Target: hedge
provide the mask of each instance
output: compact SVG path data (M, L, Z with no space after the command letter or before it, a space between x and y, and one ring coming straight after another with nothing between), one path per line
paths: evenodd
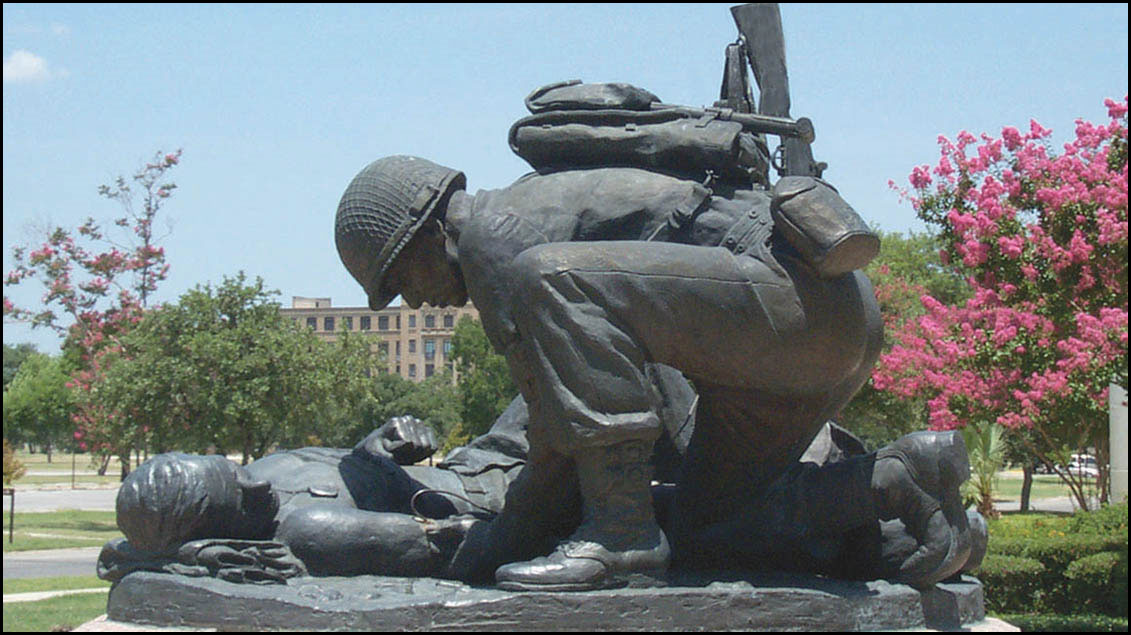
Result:
M1085 557L1075 561L1065 571L1068 593L1077 603L1075 612L1127 617L1128 613L1128 553L1126 549L1121 552L1105 552Z
M993 616L1019 628L1024 632L1128 632L1128 619L1103 615L1052 615L1009 613L1000 613Z
M976 575L983 584L986 610L992 612L1024 613L1038 610L1044 592L1040 583L1046 568L1039 561L1024 557L989 554L985 558Z
M1126 503L1068 517L1036 515L1004 517L990 524L989 555L976 575L983 581L988 610L1017 614L1054 613L1062 616L1078 614L1105 615L1112 617L1127 617L1127 591L1128 507Z

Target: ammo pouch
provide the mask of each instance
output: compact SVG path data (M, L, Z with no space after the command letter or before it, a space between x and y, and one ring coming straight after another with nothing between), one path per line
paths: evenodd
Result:
M511 149L539 172L582 167L634 167L669 173L701 181L709 170L722 182L750 184L750 169L756 165L752 153L754 135L744 132L741 124L710 117L693 118L679 109L650 110L652 104L660 100L650 93L626 84L586 84L574 80L541 87L528 97L525 102L533 115L519 120L511 127L508 138Z
M803 176L787 176L779 180L772 189L773 198L770 209L775 227L803 257L823 278L833 278L864 267L879 253L880 241L863 220L839 195L833 187L819 179Z

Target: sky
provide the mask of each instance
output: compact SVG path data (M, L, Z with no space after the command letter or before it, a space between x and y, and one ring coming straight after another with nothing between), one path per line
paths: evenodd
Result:
M278 290L284 307L296 296L331 297L335 306L363 306L366 297L338 260L333 241L333 219L341 194L356 173L376 158L394 154L418 155L467 173L469 191L504 187L530 169L506 146L507 129L526 113L522 100L538 86L566 79L627 82L649 90L668 103L703 107L718 98L725 46L738 36L726 4L460 5L96 5L3 4L3 214L4 272L13 269L12 246L41 244L37 226L77 227L87 216L108 222L121 208L97 195L97 186L132 174L157 153L183 149L181 163L169 174L179 187L162 210L163 246L172 269L154 299L172 303L189 288L243 272ZM939 134L954 138L960 130L998 135L1004 125L1027 129L1031 118L1052 129L1057 147L1070 139L1076 119L1105 120L1104 99L1127 96L1128 5L1023 3L950 5L782 4L793 117L810 117L816 130L815 159L829 163L825 176L869 223L887 232L925 229L888 181L905 186L912 167L937 161ZM4 323L4 343L34 342L42 352L57 353L59 341L49 330ZM38 308L43 289L35 280L4 289L19 306Z

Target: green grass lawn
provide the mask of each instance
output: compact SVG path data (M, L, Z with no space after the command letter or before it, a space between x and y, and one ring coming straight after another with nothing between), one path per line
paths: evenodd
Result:
M8 513L3 513L3 552L45 549L100 546L111 539L122 536L116 525L115 511L91 511L65 510L56 512L17 512L15 516L13 542L8 543Z
M107 604L107 595L99 593L62 596L34 602L3 604L3 632L57 632L70 630L105 613Z
M1039 499L1071 496L1071 491L1056 475L1034 475L1034 479L1031 492L1031 499ZM998 477L994 492L995 501L1019 501L1023 482L1021 478Z
M65 452L52 452L51 462L47 462L47 455L43 453L31 453L21 450L16 450L16 459L22 462L29 471L52 471L65 472L69 475L72 469L72 454ZM90 454L76 454L73 467L80 472L96 471L96 467L92 466ZM112 462L110 467L115 467L116 463Z
M90 576L65 576L38 578L7 579L3 581L3 595L34 592L96 588L109 588L112 584L95 576Z

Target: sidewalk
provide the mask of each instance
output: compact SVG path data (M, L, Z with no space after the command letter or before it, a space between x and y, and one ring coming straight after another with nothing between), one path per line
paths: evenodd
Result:
M32 602L66 595L96 593L109 593L109 587L101 587L99 588L77 589L70 590L52 591L31 592L11 594L3 594L3 604L26 602Z
M44 550L6 552L3 557L4 579L10 579L71 576L90 576L95 574L97 561L102 546Z
M1069 497L1054 497L1052 498L1030 499L1030 511L1037 512L1072 513L1076 510L1074 499ZM1020 501L1016 500L1004 501L995 500L994 504L996 509L1001 512L1015 512L1020 510Z

